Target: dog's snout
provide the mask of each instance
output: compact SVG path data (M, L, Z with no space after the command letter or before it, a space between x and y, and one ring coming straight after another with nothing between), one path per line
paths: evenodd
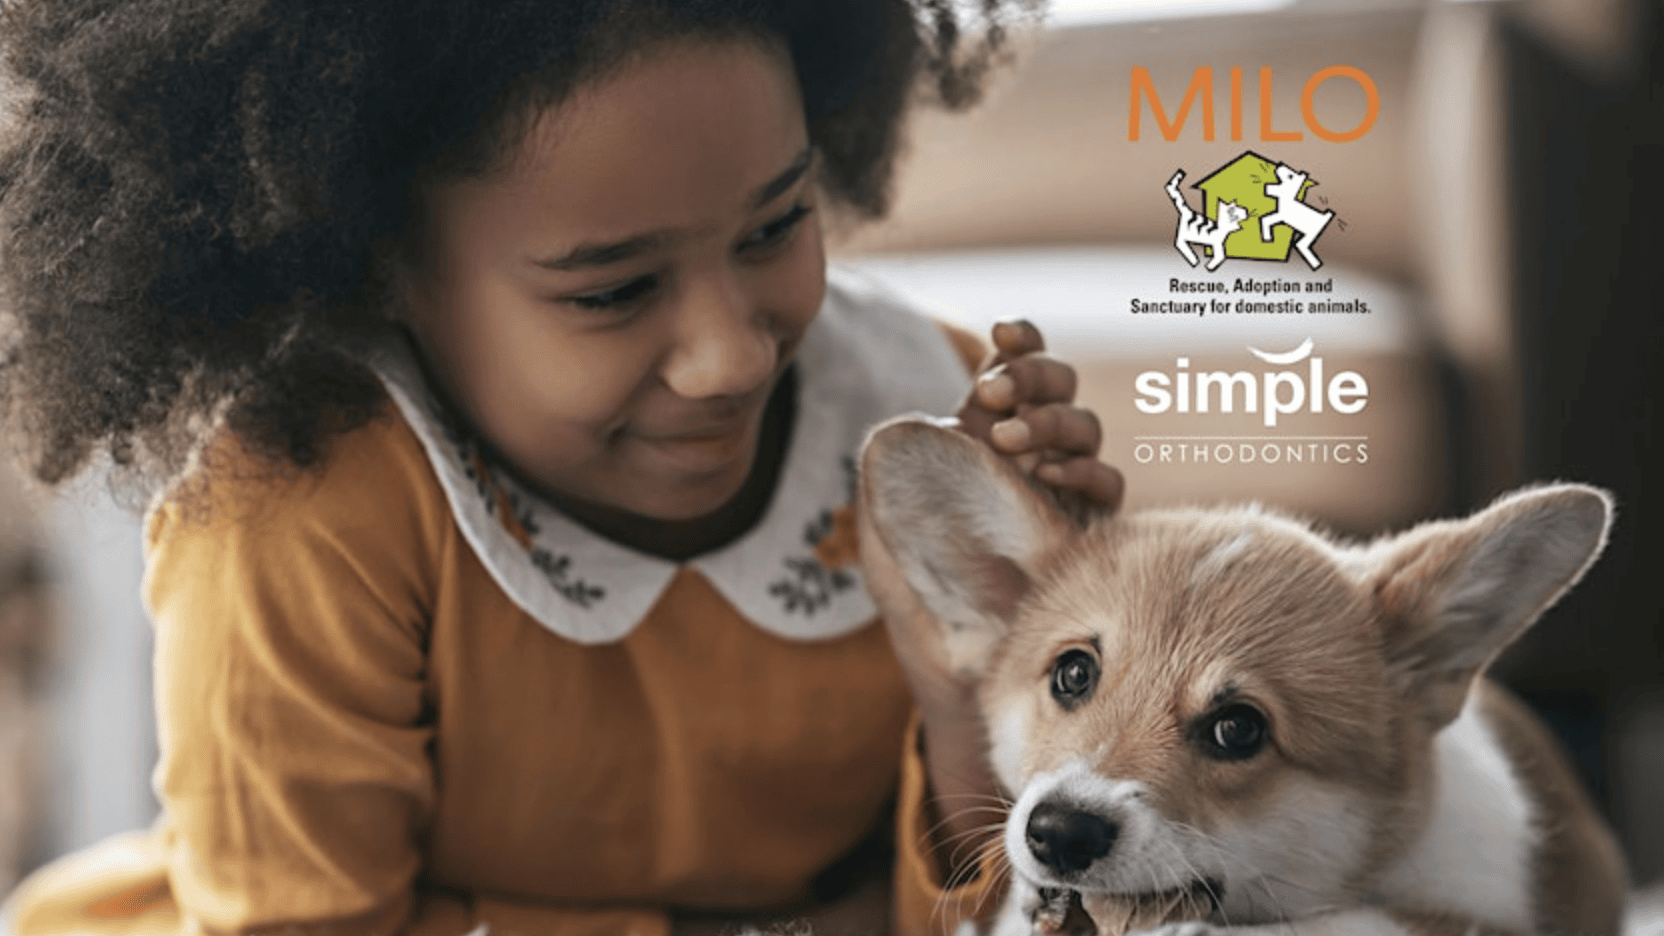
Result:
M1109 853L1119 833L1117 825L1095 814L1050 802L1037 804L1030 814L1026 828L1027 845L1036 860L1062 875L1082 870Z

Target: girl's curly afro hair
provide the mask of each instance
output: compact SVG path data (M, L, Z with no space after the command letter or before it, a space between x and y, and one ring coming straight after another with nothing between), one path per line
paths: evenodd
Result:
M99 453L153 481L171 477L221 421L275 465L320 465L331 436L371 419L381 399L377 381L359 361L366 342L391 327L386 267L413 216L412 196L424 178L487 171L529 123L525 118L646 41L682 35L751 35L784 42L792 54L828 196L866 217L882 215L903 108L924 73L937 98L951 107L969 103L1004 43L1003 7L1035 0L556 0L8 0L0 10L0 90L9 104L0 144L0 415L31 475L49 485L73 478ZM980 27L972 43L958 11L975 5Z

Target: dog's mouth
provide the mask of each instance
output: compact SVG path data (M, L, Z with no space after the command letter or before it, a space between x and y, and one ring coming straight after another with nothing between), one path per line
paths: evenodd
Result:
M1096 893L1049 887L1039 889L1040 902L1033 915L1034 930L1046 936L1121 936L1125 933L1152 928L1161 924L1204 919L1216 914L1223 895L1223 883L1210 879L1200 879L1182 887L1156 892L1128 893Z

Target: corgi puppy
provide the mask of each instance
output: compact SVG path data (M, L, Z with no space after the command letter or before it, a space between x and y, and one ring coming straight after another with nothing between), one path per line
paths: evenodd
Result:
M1025 934L1059 893L1130 902L1197 896L1197 918L1158 926L1166 936L1391 936L1452 933L1609 934L1619 932L1626 879L1620 851L1543 727L1483 674L1489 662L1581 576L1603 547L1612 512L1609 496L1591 487L1563 483L1517 491L1465 520L1432 522L1366 545L1341 545L1294 521L1260 509L1150 511L1078 524L988 447L929 420L904 418L875 429L862 453L859 516L868 583L892 627L927 628L955 678L974 683L988 736L988 759L1010 803L1002 840L1012 879L1006 906L986 929Z

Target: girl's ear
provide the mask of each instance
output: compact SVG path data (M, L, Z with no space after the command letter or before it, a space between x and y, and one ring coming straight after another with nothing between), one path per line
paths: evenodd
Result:
M1047 496L984 444L957 431L921 418L902 418L880 426L869 437L862 453L860 492L861 552L870 587L884 610L906 603L915 595L933 617L958 671L976 672L1008 625L1018 603L1029 591L1047 559L1073 534L1075 527ZM885 592L904 584L913 596L888 596Z
M1613 509L1607 492L1584 485L1558 484L1514 492L1466 520L1429 523L1371 548L1373 587L1387 623L1385 647L1389 660L1407 676L1410 688L1420 696L1425 714L1436 728L1458 716L1472 683L1485 667L1581 577L1604 547Z

